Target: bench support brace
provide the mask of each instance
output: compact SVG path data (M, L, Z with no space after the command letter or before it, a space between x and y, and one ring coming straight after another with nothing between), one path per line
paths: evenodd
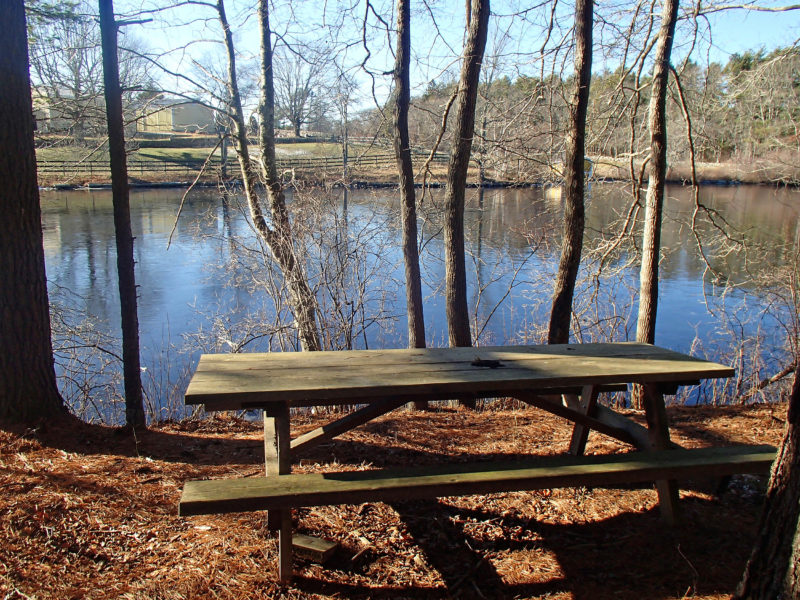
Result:
M574 396L564 395L568 405L573 404L576 411L580 414L590 417L594 416L598 393L597 388L592 385L587 385L582 388L579 401ZM583 456L589 433L590 428L585 425L578 423L574 423L569 449L569 453L574 456Z
M294 453L312 448L332 439L337 436L398 408L407 402L409 398L389 398L375 401L340 418L299 436L291 441L290 447Z

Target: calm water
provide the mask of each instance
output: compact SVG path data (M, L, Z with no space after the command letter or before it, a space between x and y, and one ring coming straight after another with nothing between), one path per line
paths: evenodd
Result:
M179 397L184 377L201 351L224 351L246 340L245 351L283 348L292 342L272 328L277 320L256 238L236 201L222 202L216 190L197 190L188 196L168 250L167 244L183 191L171 189L134 191L132 199L142 351L151 401L162 405ZM662 239L664 249L656 343L681 351L690 351L731 362L735 349L757 344L762 368L779 363L792 312L760 278L780 271L800 247L800 192L762 187L703 188L700 201L719 213L750 249L746 252L711 240L709 224L704 224L703 243L715 272L708 271L687 224L695 204L690 188L669 188ZM325 340L328 347L400 347L405 345L403 270L398 244L400 232L393 191L350 191L345 207L341 194L312 206L295 199L315 233L307 238L309 273L330 326ZM546 323L558 250L561 201L557 190L470 190L466 217L471 316L481 344L540 340ZM93 317L92 335L102 334L102 344L113 345L119 325L114 234L110 191L47 191L42 194L45 254L54 301L72 309L66 318L75 324L83 313ZM578 303L580 340L634 338L638 269L626 266L632 249L624 244L606 259L602 276L595 278L598 255L588 254ZM447 337L441 289L444 271L437 206L440 196L425 197L421 222L426 327L429 344L441 345ZM593 185L587 219L587 247L613 240L614 221L626 214L631 199L621 184ZM94 378L91 383L99 389L110 382ZM348 292L330 291L343 281Z

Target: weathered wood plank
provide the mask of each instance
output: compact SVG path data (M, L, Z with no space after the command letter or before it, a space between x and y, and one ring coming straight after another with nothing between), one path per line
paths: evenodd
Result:
M325 369L326 374L338 376L356 373L370 375L379 379L388 377L392 374L417 373L433 375L441 373L486 373L500 375L511 369L521 369L537 372L549 372L554 366L563 370L577 366L606 369L610 363L625 367L622 371L632 370L636 373L642 373L670 371L692 374L697 372L715 374L721 370L729 373L730 368L672 353L661 355L632 353L615 356L558 355L530 356L525 354L497 352L493 354L502 366L495 369L488 369L475 365L473 360L459 352L453 352L449 358L433 357L427 361L410 354L405 361L385 363L380 360L380 353L372 358L369 353L378 351L363 351L366 355L357 363L330 355L316 364L306 356L303 360L286 361L284 356L292 353L278 353L259 355L257 359L245 354L234 355L238 360L217 361L214 355L203 355L196 371L197 375L237 379L242 373L255 377L285 376L289 374L300 381L319 378L320 369Z
M356 367L395 365L401 366L413 363L429 364L459 362L473 362L477 357L486 360L538 360L552 358L601 357L612 358L617 357L664 358L713 364L703 360L655 346L631 342L555 345L527 345L455 348L396 349L336 351L317 352L313 354L298 352L226 354L207 354L202 356L198 369L202 370L206 365L215 370L221 370L228 366L237 371L244 362L254 369L264 368L264 360L280 369L312 368L346 365Z
M318 563L324 563L330 558L337 548L339 544L327 540L302 534L294 534L292 538L293 549L296 554L306 557Z
M634 427L638 427L641 431L639 437L620 423L615 422L609 423L599 414L591 417L560 403L560 396L547 396L516 394L514 397L521 401L566 419L574 423L580 423L594 430L639 448L642 439L647 440L647 433L646 429L620 415L620 419L629 423ZM597 405L595 410L600 413L604 407Z
M266 475L271 476L281 474L286 474L290 472L290 435L289 412L286 406L276 408L270 412L264 411L264 439Z
M574 456L578 456L583 455L590 431L590 428L581 423L574 423L569 449L569 453ZM587 416L594 416L598 395L596 387L591 385L584 386L580 395L580 402L578 408L578 412Z
M293 452L297 452L310 449L341 434L402 406L408 401L405 397L398 399L384 399L374 402L354 411L343 417L299 436L291 441L291 448Z
M630 443L640 450L644 450L649 448L650 441L648 429L642 426L621 414L605 406L598 404L595 408L595 417L600 423L618 433L611 436ZM670 443L670 449L675 449L679 448L678 444ZM592 426L593 429L605 433L601 427ZM628 439L622 438L619 434L625 435Z
M289 402L291 406L308 406L340 403L344 401L357 404L369 399L404 396L419 400L458 397L465 394L490 397L523 390L544 392L549 389L620 383L677 382L733 375L731 368L644 344L577 344L557 346L516 346L466 349L462 348L267 354L204 355L186 393L186 404L205 403L207 410L226 410L267 406L276 402ZM472 365L476 354L483 360L499 360L503 367L488 369Z
M291 513L290 509L279 509L274 511L277 515L280 524L279 533L279 559L278 570L279 580L285 584L291 581L293 574L292 558L293 558L292 524ZM263 479L271 481L276 478L269 477Z
M668 449L671 443L665 406L660 386L656 384L644 384L643 389L645 412L652 449L657 451ZM663 519L670 524L677 523L679 516L679 492L677 482L670 478L664 478L656 481L659 498L659 506Z
M717 476L747 472L767 473L775 454L775 449L768 446L730 447L631 453L617 455L577 457L563 456L521 460L508 463L483 463L366 471L281 475L277 477L195 481L186 482L180 504L180 515L208 514L307 506L399 500L575 486L599 486L704 476Z
M290 429L288 408L284 405L276 408L270 412L264 411L263 417L264 429L265 475L269 477L291 473L290 444ZM272 531L278 531L282 527L280 511L271 511L268 516L268 528Z

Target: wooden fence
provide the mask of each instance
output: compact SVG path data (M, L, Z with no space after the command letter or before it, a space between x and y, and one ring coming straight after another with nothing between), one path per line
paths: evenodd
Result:
M172 159L154 160L128 160L128 175L133 178L156 178L160 180L182 176L195 177L203 166L205 161L201 159ZM101 161L38 161L38 173L44 178L51 179L68 180L76 178L101 179L110 177L109 163ZM316 171L330 172L343 170L343 162L341 157L284 157L277 160L279 170ZM349 157L348 169L393 168L397 165L394 153L376 153L367 155ZM210 175L220 172L223 163L216 157L205 167ZM238 167L235 157L231 156L227 162L227 169L229 174L235 175ZM437 153L432 160L432 164L444 164L449 160L445 153ZM426 154L420 153L413 156L415 165L422 165L427 158Z

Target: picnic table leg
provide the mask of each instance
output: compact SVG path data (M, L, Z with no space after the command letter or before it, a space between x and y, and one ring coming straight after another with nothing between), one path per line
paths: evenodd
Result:
M289 583L293 575L293 567L292 563L293 555L293 540L291 510L286 510L278 511L278 516L280 520L279 538L279 560L278 569L279 579L281 583Z
M290 473L291 469L290 456L290 436L289 411L286 405L264 410L264 426L265 468L267 477ZM287 583L292 578L292 528L291 513L290 509L269 511L268 516L268 529L279 532L279 577L282 582Z
M592 416L596 405L598 393L596 386L591 385L587 385L582 388L580 400L573 395L565 395L565 400L570 407L588 416ZM587 425L574 423L569 449L569 453L575 456L583 456L590 429Z
M662 391L658 384L643 384L643 392L646 418L651 448L655 450L665 450L671 448L669 431L663 395ZM659 505L662 517L671 526L677 522L679 514L679 494L677 480L661 480L656 482L656 487L659 499Z

